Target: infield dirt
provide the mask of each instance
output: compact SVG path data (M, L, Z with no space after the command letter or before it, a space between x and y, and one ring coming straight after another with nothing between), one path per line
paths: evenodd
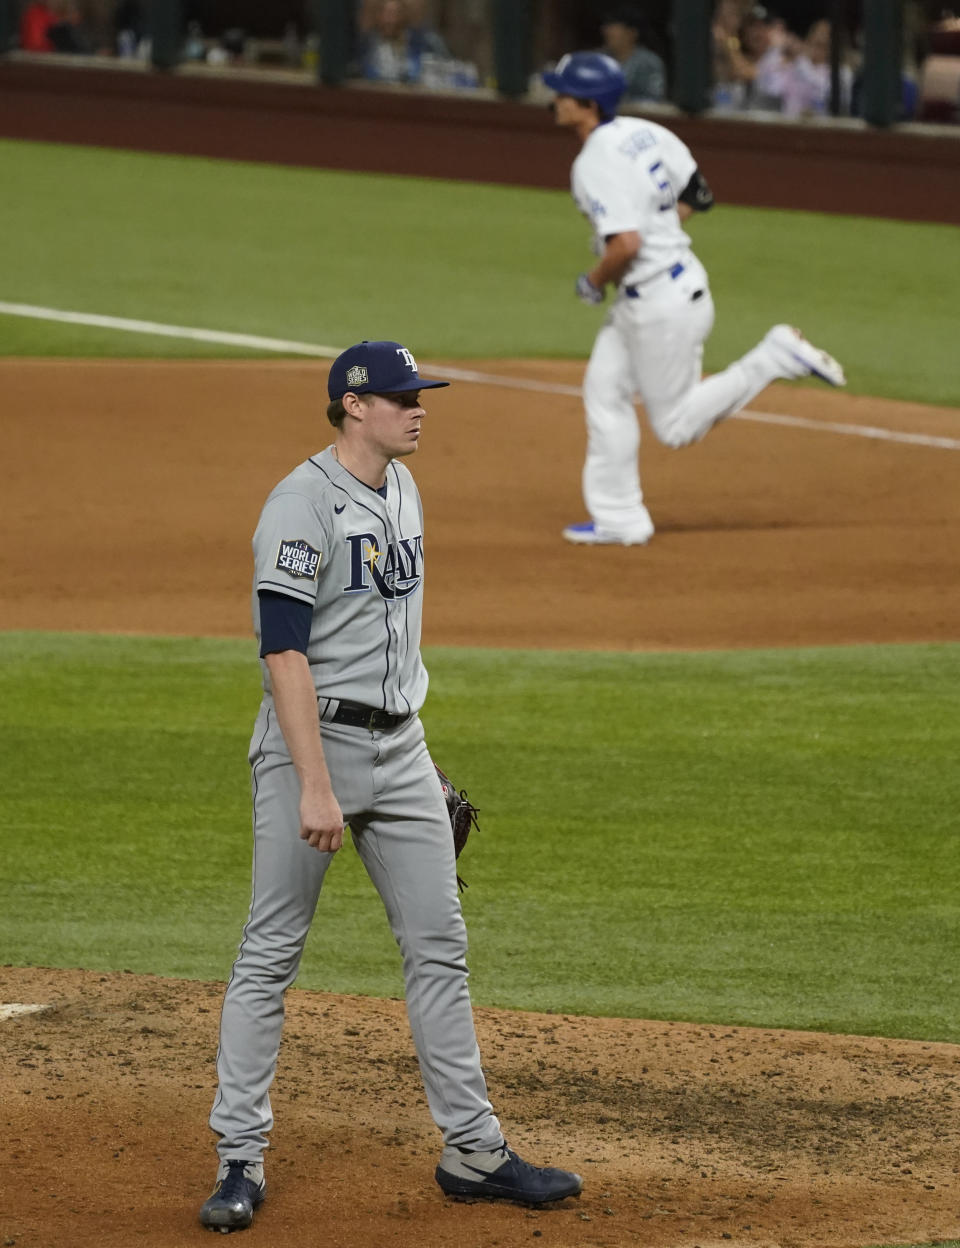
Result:
M562 526L585 517L579 491L585 432L579 398L461 382L430 396L421 448L411 462L424 498L428 552L424 643L545 648L686 649L957 639L959 598L960 451L835 433L843 423L959 440L960 422L956 410L881 401L795 385L770 386L753 406L823 422L815 430L732 419L691 449L668 451L645 431L641 455L646 499L659 531L648 547L575 549L559 539ZM249 636L250 541L263 499L288 470L333 439L325 414L325 363L190 363L0 360L4 409L2 485L8 520L0 627ZM581 363L472 362L470 369L578 386Z
M428 1248L509 1248L535 1240L558 1246L846 1246L960 1237L960 1046L803 1033L477 1010L492 1097L515 1148L532 1159L581 1169L585 1195L551 1211L446 1203L431 1179L439 1140L427 1113L401 1003L292 991L274 1102L278 1120L268 1161L269 1197L243 1244L361 1248L386 1242ZM422 447L412 464L425 501L428 558L425 641L432 644L643 650L958 639L957 450L842 434L840 423L957 439L956 411L854 398L801 387L772 387L756 406L823 422L815 429L730 420L696 448L673 453L644 438L644 486L659 532L648 548L575 549L559 540L561 526L583 516L578 487L584 432L577 398L460 383L431 397ZM321 364L0 361L4 413L2 484L8 515L1 628L247 635L251 535L265 493L291 466L328 442ZM43 1248L172 1248L209 1241L195 1214L213 1179L212 1137L204 1126L212 1095L220 986L93 972L0 968L0 1002L50 1002L51 1010L0 1022L0 1089L8 1151L0 1210L0 1241ZM579 364L470 363L471 368L578 384Z

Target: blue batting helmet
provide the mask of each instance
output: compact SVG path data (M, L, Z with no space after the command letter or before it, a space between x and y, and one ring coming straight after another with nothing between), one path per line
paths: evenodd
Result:
M577 52L564 55L553 72L547 72L542 75L544 83L555 92L580 99L596 101L601 114L613 115L625 89L625 78L618 62L609 55L593 52Z

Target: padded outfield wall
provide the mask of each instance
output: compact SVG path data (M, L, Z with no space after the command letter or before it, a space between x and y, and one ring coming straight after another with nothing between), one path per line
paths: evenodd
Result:
M568 134L555 129L544 107L409 90L400 92L352 86L338 89L288 84L236 75L215 77L0 61L0 136L342 169L408 174L552 188L566 187L574 147ZM960 134L925 126L878 132L854 123L794 123L656 114L692 147L719 200L727 203L960 224Z

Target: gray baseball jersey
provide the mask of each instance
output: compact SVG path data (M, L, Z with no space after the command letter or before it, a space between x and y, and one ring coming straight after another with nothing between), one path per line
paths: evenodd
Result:
M330 447L299 465L269 494L253 539L255 565L253 607L255 631L260 639L258 591L270 589L314 606L307 656L319 696L329 699L346 699L401 715L419 711L427 694L427 674L420 657L423 567L423 515L419 494L409 470L395 459L388 468L386 498L357 479L340 464ZM263 662L264 689L269 692L269 675Z

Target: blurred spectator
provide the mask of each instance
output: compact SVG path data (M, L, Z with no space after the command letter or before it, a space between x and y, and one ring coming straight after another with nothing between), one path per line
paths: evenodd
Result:
M915 115L919 120L960 124L960 18L944 13L928 28L928 45L923 50L915 109Z
M409 0L374 0L364 6L360 21L360 67L362 76L372 80L395 83L418 83L421 79L425 57L449 59L449 53L442 37L428 26L421 5L410 5Z
M113 33L114 49L117 56L126 58L135 56L145 34L144 19L140 0L119 0L113 15Z
M30 52L54 52L54 46L49 37L49 30L58 20L53 8L44 0L31 0L22 11L19 27L19 45L22 50Z
M184 61L202 62L206 61L208 54L208 47L199 20L192 19L187 23L186 34L182 53Z
M739 5L731 4L719 8L713 29L715 82L714 107L780 109L780 93L775 82L769 79L768 70L780 62L776 50L782 43L785 28L781 20L773 17L762 5L756 5L743 15ZM740 15L740 22L735 32L731 30L732 23ZM758 74L763 84L762 90L758 82Z
M822 19L813 23L803 41L787 40L780 51L783 59L782 94L784 116L793 118L827 113L830 108L831 80L830 53L831 29L828 20ZM848 63L840 63L840 90L839 112L849 114L853 79L853 71Z
M246 29L236 26L232 26L223 30L216 45L207 52L207 63L241 65L246 58L248 37ZM211 60L211 51L220 51L221 56L216 56Z
M718 0L712 24L713 94L714 108L740 108L744 106L745 92L740 51L740 31L746 13L750 7L750 0Z
M54 21L47 29L47 36L55 52L82 54L92 52L93 46L89 33L85 30L78 7L73 0L49 0L54 14Z
M604 51L619 62L626 81L625 101L662 100L666 94L666 69L663 59L648 45L651 40L648 23L637 7L625 4L611 10L604 18L601 24Z
M721 0L714 23L715 74L714 107L776 111L793 118L828 113L831 104L830 23L825 20L814 22L804 40L789 31L782 20L757 4L743 15L736 33L730 34L730 27L737 10L738 0ZM840 113L850 113L853 73L849 63L840 65Z
M743 86L743 104L744 108L778 112L782 106L785 67L783 48L791 38L784 22L760 5L755 5L744 18L739 33L740 46L737 67Z
M748 107L773 112L783 110L783 100L790 60L800 48L800 40L787 29L785 22L778 17L770 16L761 24L748 15L747 28L744 32L744 53L752 63L753 78L748 93Z

